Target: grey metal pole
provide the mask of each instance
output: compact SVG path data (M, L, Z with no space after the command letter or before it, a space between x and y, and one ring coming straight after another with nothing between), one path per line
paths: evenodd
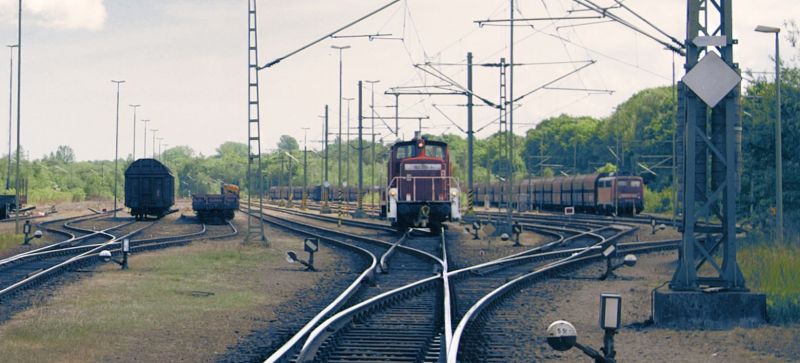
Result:
M141 121L144 125L143 134L143 154L142 154L145 159L147 155L146 150L146 143L147 139L146 135L147 129L147 122L148 124L151 120L147 119L149 120L141 120L140 123Z
M152 135L152 149L153 147L152 158L155 159L156 159L156 133L160 130L156 129L151 129Z
M308 127L304 127L304 142L303 165L303 199L302 203L305 208L306 192L308 187L307 166L307 133L309 129Z
M775 135L775 153L776 175L776 242L783 243L783 205L782 158L782 118L780 66L780 56L779 37L781 29L777 27L759 25L755 29L756 32L769 33L773 33L775 37L775 72L776 94L776 112Z
M355 100L355 98L343 98L347 103L347 110L346 131L347 129L346 135L347 139L345 148L346 152L346 174L345 180L348 184L350 181L350 144L349 146L350 138L350 101Z
M399 138L399 94L395 94L395 134L396 138Z
M134 104L128 105L134 109L133 120L133 141L132 158L135 162L135 154L136 134L136 124L137 120L136 115L137 108L141 106L140 104Z
M325 168L323 159L325 147L325 136L327 132L326 128L324 115L320 115L322 116L318 116L322 121L321 129L322 133L320 141L321 145L321 149L319 154L320 158L319 164L321 168L320 173L320 186L322 187L324 183L325 179Z
M330 184L328 178L328 136L329 132L328 113L328 105L325 105L324 122L324 133L323 138L324 146L323 181L321 184L321 198L322 206L320 212L326 214L331 212L328 202L330 198L328 191L328 187ZM325 185L327 182L328 186Z
M782 156L782 124L781 84L780 61L779 32L775 32L775 72L776 76L775 80L776 84L776 132L776 192L777 242L782 243L784 238L783 221L783 207Z
M20 127L21 121L21 67L22 63L21 52L22 44L21 40L22 18L22 0L18 0L18 32L17 51L18 55L17 78L17 133L16 156L15 190L15 204L17 210L15 214L15 233L19 235L19 214L18 212L20 208L20 159L21 145L20 146L21 133Z
M357 209L354 215L355 218L361 218L364 216L363 207L363 199L362 195L363 187L363 112L362 81L358 81L358 86L358 157L358 181L357 200L358 202Z
M114 180L114 218L118 217L117 216L117 211L118 189L118 152L119 130L119 101L120 85L125 82L124 80L120 81L111 80L111 82L116 84L117 88L116 93L116 106L115 147L115 159L114 163L115 167Z
M339 86L338 109L337 107L338 115L338 137L337 141L338 157L338 170L337 174L338 184L341 188L342 184L342 82L343 74L342 49L339 49Z
M338 171L337 175L338 185L342 187L342 104L343 98L342 94L343 66L343 50L350 48L350 46L331 46L331 48L339 50L339 86L338 109L338 137L337 141L338 153Z
M677 135L678 110L677 101L676 71L675 64L675 54L673 51L672 56L672 94L675 114L673 118L672 133L672 200L673 204L672 213L672 219L673 225L676 225L678 212L678 184L679 182L677 176L677 143L676 139Z
M380 80L368 80L363 82L371 84L371 135L372 133L371 142L371 180L369 190L371 194L373 190L372 186L375 185L375 125L374 94L374 85L380 82ZM371 198L371 205L374 206L374 198Z
M8 150L7 173L5 189L8 190L10 189L10 185L12 150L12 136L13 130L12 126L13 114L13 49L18 46L15 44L13 45L8 45L10 52L10 60L9 83L9 123L8 130L9 128L8 141Z
M508 180L508 202L507 219L508 227L511 228L513 203L512 196L514 165L513 151L514 147L513 121L514 95L514 0L509 0L510 6L510 37L509 50L510 54L509 75L509 90L508 119L509 123L508 134L508 157L509 161Z
M467 86L468 90L467 97L467 136L468 166L467 164L468 172L467 178L468 188L468 192L472 192L473 184L473 171L474 141L473 118L473 60L473 56L472 52L468 52L467 57Z
M324 174L323 183L328 180L328 136L329 130L328 109L328 105L325 105L325 112L324 117L325 122L324 147Z

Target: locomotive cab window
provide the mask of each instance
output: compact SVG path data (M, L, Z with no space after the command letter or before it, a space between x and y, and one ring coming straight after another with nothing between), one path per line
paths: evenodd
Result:
M397 160L399 160L411 157L415 157L416 155L416 149L415 145L406 145L402 146L397 146L395 155Z
M635 181L631 181L631 186L634 187L638 188L641 187L641 182L637 180L633 180Z
M619 181L618 182L618 187L627 187L629 183L627 182L629 181L621 180Z
M434 145L426 145L425 148L425 156L433 158L443 159L444 157L444 152L443 147Z

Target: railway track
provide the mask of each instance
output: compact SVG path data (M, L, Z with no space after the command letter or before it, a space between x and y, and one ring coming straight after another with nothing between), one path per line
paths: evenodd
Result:
M282 229L306 236L319 238L321 242L335 248L343 248L356 254L361 262L360 273L347 289L302 326L286 327L282 333L285 337L282 343L266 361L272 362L295 361L304 340L311 331L321 322L338 312L356 305L364 301L368 301L413 282L439 276L445 265L437 248L431 248L429 244L440 245L436 240L432 241L430 236L415 234L398 236L394 230L383 225L371 223L353 225L362 228L390 232L385 239L373 238L314 225L300 220L310 218L331 224L336 223L335 218L311 215L289 211L268 209L272 213L261 215L264 221ZM242 207L242 211L253 216L258 216L252 211ZM428 310L431 319L436 320L433 310ZM432 334L431 342L436 334Z
M360 361L435 362L453 355L452 348L459 352L459 344L464 344L465 362L475 357L487 358L493 353L481 345L481 341L492 341L492 334L503 335L502 322L499 329L482 331L473 321L490 321L481 314L492 310L485 308L521 287L548 276L546 271L561 271L600 260L602 248L636 229L630 225L568 221L558 224L553 223L545 224L527 223L525 228L553 236L553 240L543 245L479 265L448 271L446 234L441 235L439 243L432 243L429 236L410 234L384 252L383 256L391 255L393 249L401 245L441 256L441 269L428 276L405 276L377 294L371 293L352 300L352 291L346 300L359 301L350 305L342 304L319 315L313 323L307 324L303 332L297 334L291 344L294 349L303 342L298 355L288 349L277 350L266 362L356 362ZM619 251L647 251L674 248L676 241L618 243ZM396 275L396 268L387 268L388 275ZM298 212L297 217L308 217ZM474 334L475 328L482 334Z
M525 288L533 284L542 283L551 278L570 273L578 268L602 261L601 244L595 247L564 250L523 257L530 259L550 260L550 263L542 263L527 272L514 275L507 279L505 283L487 292L467 310L454 331L454 337L448 353L447 363L480 361L485 362L505 362L514 360L513 355L518 354L521 347L514 346L510 327L520 323L518 306L506 302ZM678 241L666 240L665 241L625 243L618 245L619 251L625 253L645 253L673 249L677 247ZM453 273L455 274L467 274L466 270Z
M215 228L214 235L209 235L205 225L198 225L200 229L185 234L164 236L154 238L134 239L138 234L155 225L160 221L143 222L129 221L118 223L101 230L95 230L77 226L76 224L102 217L101 216L83 216L52 221L39 228L64 236L64 240L7 258L0 261L0 301L11 298L15 293L25 289L35 287L61 274L102 262L98 255L102 251L108 251L113 255L121 254L121 240L130 239L130 253L182 245L201 238L222 238L232 236L239 233L231 223L222 230ZM57 223L61 223L60 227L52 226Z
M404 362L437 361L443 356L452 331L450 293L446 257L440 261L442 269L435 275L412 281L364 300L336 314L315 328L309 335L295 361L300 362L370 362L383 361ZM446 256L445 233L438 236L411 236L411 244L440 251L441 256ZM389 274L397 276L395 272Z
M388 224L380 222L371 222L367 220L357 220L349 218L339 218L335 215L324 215L311 213L297 209L282 207L265 203L262 207L266 210L275 211L291 215L313 219L319 221L334 223L340 223L344 225L369 229L372 230L379 230L392 233L396 233L396 229L392 228ZM245 206L247 203L242 202Z
M581 222L618 223L649 224L654 220L658 225L663 224L667 226L674 226L673 219L648 215L626 216L608 216L596 214L589 214L577 213L568 217L555 214L536 214L513 212L513 219L522 221L529 220L536 220L540 221L545 220L560 221L558 220L568 219ZM477 210L473 212L478 218L491 219L503 218L507 215L505 211L488 211Z

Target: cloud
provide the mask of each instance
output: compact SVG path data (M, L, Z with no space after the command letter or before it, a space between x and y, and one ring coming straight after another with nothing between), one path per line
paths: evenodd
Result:
M23 22L29 22L39 26L58 29L75 29L98 30L103 29L107 16L104 0L24 0L23 5L25 14ZM11 0L0 0L0 8L4 22L11 21L16 22L17 1Z

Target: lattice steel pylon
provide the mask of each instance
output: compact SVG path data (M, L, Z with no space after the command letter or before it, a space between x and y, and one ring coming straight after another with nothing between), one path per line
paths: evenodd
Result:
M729 90L725 88L719 91L726 95L711 107L704 101L702 87L698 88L700 95L692 91L688 75L679 84L678 112L679 160L679 168L681 172L680 197L683 216L683 240L680 248L679 263L670 284L670 289L687 291L711 288L738 291L746 290L744 279L736 260L736 198L738 190L738 153L737 134L741 129L741 120L739 114L741 86L740 80ZM685 69L688 74L700 63L701 54L718 53L728 70L720 64L715 70L740 73L738 66L733 60L733 46L736 42L732 35L732 0L688 0L687 16L686 59ZM720 246L722 250L720 267L715 255ZM714 84L719 79L710 76L703 80ZM710 223L721 222L720 229Z
M257 216L248 215L247 231L245 241L251 240L255 237L268 246L269 244L264 232L263 209L263 199L264 193L262 171L260 129L259 79L257 25L256 0L248 0L248 122L248 157L247 180L248 192L247 196L248 210ZM257 208L253 208L253 203L257 200ZM254 192L258 194L257 198L253 197Z
M507 65L505 58L501 58L499 63L500 75L499 125L498 142L498 175L504 178L508 178L509 168L509 159L507 157L508 147L507 143L508 121L508 109L507 86L507 74L506 69ZM500 199L501 201L498 205L499 209L505 207L510 208L510 199L507 198L508 193L504 190ZM500 183L499 185L505 186L505 183Z

